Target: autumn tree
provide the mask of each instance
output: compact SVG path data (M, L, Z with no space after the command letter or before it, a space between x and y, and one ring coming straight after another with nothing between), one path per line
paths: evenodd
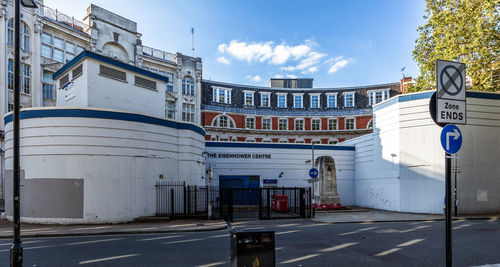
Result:
M410 91L417 91L435 89L435 61L439 59L462 62L466 64L466 76L472 80L472 87L467 90L494 91L500 91L500 0L427 0L425 14L426 24L418 28L419 37L416 41L416 46L413 52L413 56L420 68L420 74Z

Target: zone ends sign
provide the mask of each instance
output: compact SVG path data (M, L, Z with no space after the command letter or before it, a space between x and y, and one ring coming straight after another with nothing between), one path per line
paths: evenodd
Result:
M436 60L436 80L437 85L436 98L436 112L435 116L437 124L466 124L466 99L465 86L466 82L465 77L465 64L461 63L441 60Z

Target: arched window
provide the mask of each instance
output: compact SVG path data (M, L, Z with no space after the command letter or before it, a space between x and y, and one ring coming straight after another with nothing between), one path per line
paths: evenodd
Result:
M194 95L194 90L195 84L193 78L189 76L185 76L182 80L182 93L186 95Z
M7 43L9 46L13 46L14 44L14 24L13 19L10 19L8 22L8 30Z
M372 129L373 127L373 119L369 121L366 128L368 129Z
M216 127L231 128L235 128L235 124L234 120L230 117L225 115L220 115L213 119L212 126Z
M20 42L21 40L20 47L25 51L30 51L30 38L31 36L29 27L23 22L21 24L21 29ZM8 22L7 40L7 44L10 46L14 46L14 20L10 19Z

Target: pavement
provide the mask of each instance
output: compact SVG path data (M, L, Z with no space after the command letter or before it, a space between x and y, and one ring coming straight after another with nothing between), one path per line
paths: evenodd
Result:
M195 220L191 219L177 220L162 220L158 218L149 218L138 222L110 224L61 225L53 224L49 225L35 224L21 224L21 237L45 237L68 236L113 235L111 234L141 234L164 233L194 232L205 231L215 231L230 228L238 223L228 223L222 220ZM381 222L404 222L435 221L444 220L444 215L426 214L404 213L387 211L354 207L350 210L328 211L316 212L316 217L310 220L320 223L358 223ZM0 239L8 238L12 238L13 224L9 221L3 218L0 222ZM456 220L488 219L496 221L500 219L500 214L495 215L481 215L461 216L452 218Z
M442 214L430 214L408 213L397 212L364 208L354 207L350 210L324 211L316 211L315 217L311 220L321 223L346 223L391 222L399 222L434 221L444 220L445 216ZM472 215L454 216L452 220L466 220L485 219L500 220L500 214L492 214L490 215Z

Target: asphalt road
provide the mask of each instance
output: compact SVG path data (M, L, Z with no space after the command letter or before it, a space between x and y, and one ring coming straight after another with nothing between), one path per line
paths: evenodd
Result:
M322 224L301 220L278 220L276 221L261 221L239 222L232 224L237 228L256 230L266 229L276 231L276 258L277 266L445 266L444 243L444 222L418 222L351 224ZM230 255L229 244L229 230L222 231L169 234L115 235L99 236L46 238L35 238L23 239L24 255L24 266L197 266L229 266ZM474 266L487 264L500 263L500 220L473 220L453 223L454 253L454 266ZM9 251L11 239L0 239L0 266L9 266Z

